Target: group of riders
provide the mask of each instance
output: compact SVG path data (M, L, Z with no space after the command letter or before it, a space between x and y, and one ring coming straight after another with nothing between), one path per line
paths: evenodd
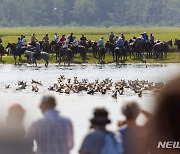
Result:
M24 47L31 45L31 49L33 49L34 55L37 60L42 50L49 53L50 50L52 50L52 46L60 46L60 48L58 52L62 52L67 50L65 49L69 49L75 51L79 50L79 46L81 46L88 50L88 48L92 47L93 53L99 53L97 52L102 50L99 50L104 48L110 51L112 46L112 51L111 51L114 55L114 51L118 49L119 51L120 49L121 53L125 53L124 56L126 53L128 48L131 48L131 52L137 50L137 52L145 46L147 46L148 50L152 50L152 49L155 45L159 46L163 44L160 40L155 41L155 38L151 32L149 36L146 32L140 34L139 38L135 36L128 41L127 42L126 37L123 33L119 36L115 35L112 31L109 35L109 39L105 44L104 39L104 37L101 37L97 42L88 40L85 35L82 35L79 41L73 33L71 33L66 37L65 33L60 37L56 32L55 34L52 42L50 42L49 36L47 32L40 42L39 42L34 33L31 36L31 42L27 44L26 37L23 35L20 36L15 44L15 49L16 47L17 52L21 50ZM0 44L2 44L2 40L0 38ZM159 50L158 46L156 50Z

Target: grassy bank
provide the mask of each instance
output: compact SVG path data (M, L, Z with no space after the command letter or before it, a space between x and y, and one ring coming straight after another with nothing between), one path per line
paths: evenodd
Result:
M135 59L128 57L128 60L126 60L126 63L141 63L145 61L148 63L180 63L180 54L177 52L172 52L174 53L169 53L167 59L157 59L159 60L151 59ZM2 61L0 61L1 64L14 64L14 60L13 57L7 56L3 56ZM94 63L98 63L98 59L93 57L91 53L88 53L87 55L87 59L85 63L89 63L90 64ZM113 63L112 55L107 54L105 59L104 62L105 63ZM76 55L74 59L73 58L73 63L83 63L83 62L80 57L79 55ZM55 55L50 55L50 61L48 62L53 63L57 63L59 62L55 59ZM26 63L26 59L23 55L22 60L23 61L16 61L19 63ZM44 63L44 61L42 60L40 61L37 62L39 63Z
M171 39L173 40L177 38L180 38L180 28L167 28L163 27L159 28L153 28L131 27L112 27L108 28L86 27L37 27L33 28L29 27L24 27L20 28L1 28L0 31L0 37L1 37L3 41L3 45L6 46L8 42L16 42L18 37L22 34L26 36L27 42L31 41L30 40L31 33L35 33L38 40L41 40L45 33L48 33L50 37L50 40L53 40L54 33L58 33L58 35L66 34L67 35L71 33L73 31L77 38L80 38L82 34L86 35L87 39L97 41L102 35L105 39L105 41L107 41L109 32L113 31L116 35L120 35L122 33L126 34L125 35L127 40L128 40L134 36L139 36L142 32L146 31L148 34L152 32L156 40L159 39L163 41L165 41ZM147 62L152 63L156 63L154 62L161 63L180 63L179 54L176 46L172 46L174 47L170 47L170 50L176 52L169 53L168 57L166 60L162 60L146 59ZM3 63L14 63L13 57L10 57L4 56L2 61L0 62ZM88 54L88 58L86 62L89 63L97 63L98 59L92 57L92 54ZM142 60L137 60L128 58L127 62L134 63L142 62ZM112 57L111 55L107 55L105 61L105 62L110 63L112 62ZM78 55L74 58L74 63L80 63L82 62ZM51 57L50 63L54 63L56 62L55 57ZM25 63L25 59L23 56L23 60Z

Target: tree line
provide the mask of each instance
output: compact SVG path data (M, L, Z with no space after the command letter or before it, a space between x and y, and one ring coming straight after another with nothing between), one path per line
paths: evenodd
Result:
M10 27L15 26L63 26L67 25L76 26L74 25L81 26L85 25L88 26L107 26L105 27L114 26L129 26L133 25L142 26L180 26L180 0L0 0L0 27L6 26Z

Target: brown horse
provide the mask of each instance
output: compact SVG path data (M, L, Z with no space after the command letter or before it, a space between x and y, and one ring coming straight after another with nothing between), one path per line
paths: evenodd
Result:
M5 53L5 52L4 48L2 44L0 44L0 58L2 61L2 57Z
M180 39L175 39L174 45L176 45L179 51L180 49Z
M59 65L63 60L65 66L65 63L68 63L69 66L70 64L73 60L73 56L72 51L70 47L69 47L65 49L63 49L61 48L59 52Z
M19 61L23 60L22 59L21 56L23 55L26 50L26 47L23 48L23 47L19 49L16 49L16 44L14 43L8 43L6 47L7 48L5 49L10 48L11 52L10 54L12 54L14 58L15 64L16 64L17 57L19 57Z

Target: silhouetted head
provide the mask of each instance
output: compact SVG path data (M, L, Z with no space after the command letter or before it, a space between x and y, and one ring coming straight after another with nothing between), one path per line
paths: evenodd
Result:
M46 95L44 96L43 96L41 101L40 108L43 114L46 110L53 109L56 107L56 100L54 96L50 95Z

